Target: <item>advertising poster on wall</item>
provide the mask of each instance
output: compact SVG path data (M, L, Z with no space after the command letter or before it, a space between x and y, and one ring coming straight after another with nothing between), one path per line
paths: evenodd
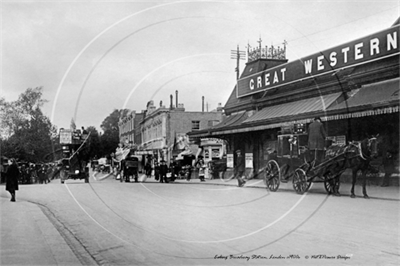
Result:
M228 168L232 168L234 167L233 160L234 162L233 154L227 154L227 166Z
M245 156L245 162L246 168L253 168L253 154L251 153L246 153Z

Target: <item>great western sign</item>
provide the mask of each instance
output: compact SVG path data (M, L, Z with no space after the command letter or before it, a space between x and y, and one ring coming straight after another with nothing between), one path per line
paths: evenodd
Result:
M334 72L343 69L393 56L399 54L399 25L351 42L320 52L300 59L292 62L286 63L246 77L238 80L237 85L237 97L241 97L289 84L303 80Z

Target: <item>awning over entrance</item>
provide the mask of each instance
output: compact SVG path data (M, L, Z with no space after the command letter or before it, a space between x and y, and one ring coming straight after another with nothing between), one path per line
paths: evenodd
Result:
M247 113L233 115L225 121L210 129L199 132L190 132L191 137L204 137L219 136L227 134L239 133L262 130L270 128L275 128L295 123L306 123L310 122L314 115L323 116L326 109L335 104L341 97L342 93L341 92L297 101L273 106L267 107L249 117Z
M327 110L338 99L342 93L335 93L331 94L302 100L299 101L286 103L284 104L267 107L256 113L252 116L247 119L243 122L244 124L248 123L252 123L266 121L278 118L291 117L296 116L300 114L313 113L320 113Z
M349 99L339 104L328 109L328 113L336 115L329 115L326 120L334 120L351 118L356 117L360 117L390 113L399 112L399 104L400 78L396 78L391 80L370 84L364 86L358 90L354 90Z

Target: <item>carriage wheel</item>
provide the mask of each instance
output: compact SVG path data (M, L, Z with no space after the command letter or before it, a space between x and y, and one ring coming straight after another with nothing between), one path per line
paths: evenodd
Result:
M340 186L340 182L338 177L335 177L324 181L324 186L328 194L333 194L339 191Z
M274 192L278 190L280 183L280 174L281 176L279 165L275 160L269 160L265 169L265 174L264 181L266 185L266 188Z
M340 181L339 177L341 176L342 172L341 172L335 176L332 177L331 173L328 173L325 177L324 186L329 195L332 194L334 194L339 191L340 185Z
M311 182L308 182L306 173L303 169L299 168L298 167L295 171L293 178L293 187L295 191L299 194L302 194L308 191L309 187L311 186Z

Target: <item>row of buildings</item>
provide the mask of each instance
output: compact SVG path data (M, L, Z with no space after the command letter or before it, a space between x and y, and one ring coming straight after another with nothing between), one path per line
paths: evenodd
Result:
M205 130L214 126L222 122L223 118L223 112L221 104L215 110L209 111L204 111L204 96L202 111L196 112L189 112L185 110L184 104L178 102L178 91L176 91L175 105L173 101L173 95L170 96L170 104L167 108L161 101L159 107L155 106L153 101L148 102L145 110L139 113L132 111L120 119L119 126L120 142L133 146L137 155L151 156L152 158L163 159L168 162L177 157L183 159L184 156L196 157L201 154L208 160L215 158L221 159L224 155L224 143L216 139L211 139L203 140L203 145L200 146L190 141L187 134L191 132Z
M278 149L278 137L282 132L293 131L294 125L306 128L313 118L317 116L322 118L328 135L331 140L341 143L352 140L362 140L366 135L379 134L383 137L384 147L390 147L398 152L399 142L399 89L400 85L399 70L399 19L392 26L375 33L311 55L289 63L281 50L279 57L274 56L274 51L265 54L262 47L251 52L245 67L225 106L213 112L204 112L187 113L176 101L176 106L168 108L161 106L157 109L150 101L145 113L138 114L132 113L120 123L121 139L130 130L133 137L129 140L141 146L142 152L156 152L161 156L165 156L172 145L183 139L191 145L196 144L204 154L212 154L212 148L208 149L207 145L214 143L226 143L225 147L214 151L220 157L226 155L227 165L231 170L236 159L234 151L241 150L246 157L246 166L248 173L256 173L265 166L271 151ZM138 135L141 134L140 144L136 142Z

